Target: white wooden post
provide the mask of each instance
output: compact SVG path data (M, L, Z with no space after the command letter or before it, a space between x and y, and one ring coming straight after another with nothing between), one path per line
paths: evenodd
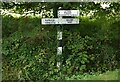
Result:
M58 27L57 28L57 37L58 43L57 54L59 58L56 58L60 60L58 61L57 62L57 67L60 68L61 62L62 49L62 28L63 30L62 26ZM62 17L61 16L57 18L60 18L58 19L60 24L62 24Z

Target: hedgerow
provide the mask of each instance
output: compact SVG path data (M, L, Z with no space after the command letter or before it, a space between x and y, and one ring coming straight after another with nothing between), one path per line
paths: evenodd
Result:
M113 70L117 68L118 68L119 54L120 47L118 45L118 41L120 41L119 36L119 22L120 20L104 20L104 22L101 22L102 19L97 19L81 18L80 24L78 25L63 25L63 53L60 58L56 55L57 51L57 26L51 25L41 25L40 22L40 18L34 18L26 17L14 18L10 16L4 16L3 19L3 26L2 24L3 30L2 32L3 36L2 40L3 70L3 80L17 80L15 79L22 80L31 80L52 79L65 79L65 77L70 77L71 75L78 74L82 74L87 73L91 74L95 72L100 72L100 73L104 72L108 70ZM57 60L60 59L62 64L60 69L56 65Z

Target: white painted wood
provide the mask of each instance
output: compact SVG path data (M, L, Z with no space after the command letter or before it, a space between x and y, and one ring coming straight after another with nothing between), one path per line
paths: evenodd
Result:
M58 18L43 18L41 21L42 24L59 24L59 22Z
M58 10L58 16L79 16L79 12L80 14L79 10Z
M79 18L43 18L42 20L42 24L46 25L49 24L79 24Z
M58 47L57 50L57 55L61 55L62 53L62 47Z
M58 31L57 34L57 40L62 40L62 32Z
M61 64L60 62L57 62L57 67L59 68Z
M64 18L60 21L62 21L62 24L79 24L79 19L77 18Z

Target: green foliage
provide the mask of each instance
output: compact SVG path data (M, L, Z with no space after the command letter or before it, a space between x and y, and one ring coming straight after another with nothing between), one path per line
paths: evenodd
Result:
M51 27L51 28L46 30L46 27L40 26L39 21L36 21L40 19L38 17L38 19L36 18L32 20L30 19L32 18L28 18L27 21L26 26L24 22L26 22L26 18L23 18L15 19L11 17L10 17L12 21L16 21L17 22L12 22L9 20L5 20L9 18L7 17L6 16L3 20L3 32L4 34L2 44L3 42L3 51L2 49L3 59L3 77L4 75L3 79L20 79L18 80L26 79L37 80L44 79L48 77L46 74L48 73L48 69L50 68L52 70L51 68L54 68L55 59L56 51L56 37L55 33L57 33L53 30L56 28ZM15 28L19 28L11 33L8 32L11 31ZM19 25L14 26L11 24L17 24ZM7 64L9 64L9 67L7 67ZM6 23L8 22L9 22L7 26ZM31 22L35 22L34 24ZM51 42L49 41L53 41ZM54 41L54 44L53 42Z
M68 69L68 73L71 74L75 73L76 71L83 72L86 68L86 64L89 63L87 49L89 46L87 44L90 39L90 37L86 36L84 37L86 38L82 38L80 35L80 33L74 32L74 33L64 30L64 35L63 33L64 36L62 37L68 37L66 39L68 40L66 41L65 41L64 45L65 47L64 51L68 53L64 53L65 57L67 55L69 55L68 58L67 57L65 61L66 67ZM74 37L75 36L77 37Z
M120 7L120 2L97 2L99 3L91 2L68 2L70 3L66 2L56 2L52 3L50 2L44 3L46 2L42 3L44 2L23 2L25 1L17 2L8 2L2 1L2 9L12 10L11 11L13 12L23 14L25 12L32 11L30 10L34 11L32 12L34 15L39 13L40 15L41 11L46 10L46 12L48 11L50 12L52 8L54 13L55 18L57 13L56 12L59 8L60 6L62 10L63 9L79 9L81 11L80 14L81 16L88 15L91 11L92 9L94 12L93 18L94 17L98 17L102 15L104 16L105 15L115 16L119 15L120 11L119 13ZM111 7L104 9L101 6L102 3L110 4L109 6ZM45 12L44 15L45 16L49 17Z
M56 65L56 64L58 57L56 56L57 48L57 41L56 37L57 31L55 26L51 25L41 25L40 22L40 18L22 17L18 18L14 18L10 16L4 16L3 19L3 32L2 30L3 36L2 44L3 64L3 79L6 80L10 80L10 79L14 80L18 79L19 80L34 80L49 79L56 80L65 79L68 77L75 79L79 78L79 79L83 78L85 73L93 74L95 72L101 73L106 71L109 70L113 70L117 68L118 68L119 54L120 47L119 47L117 42L120 41L119 38L119 33L120 29L118 29L119 27L119 19L113 20L114 18L108 19L106 17L102 17L106 20L102 21L101 22L102 18L97 18L91 19L86 17L82 17L80 18L81 20L80 25L74 25L74 27L71 26L73 25L64 25L63 36L63 53L61 57L61 60L62 64L60 70ZM74 74L81 75L77 77L71 75L76 75Z

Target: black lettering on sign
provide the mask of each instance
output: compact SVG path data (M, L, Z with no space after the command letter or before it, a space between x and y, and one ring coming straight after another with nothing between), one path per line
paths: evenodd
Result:
M64 11L64 14L69 15L71 14L71 11Z
M67 19L65 20L69 23L72 23L73 19Z
M56 21L53 19L47 19L44 21Z

